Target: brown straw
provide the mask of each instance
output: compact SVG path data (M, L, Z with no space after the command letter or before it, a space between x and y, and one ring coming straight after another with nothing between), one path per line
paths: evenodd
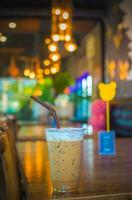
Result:
M55 110L52 106L44 102L43 103L41 102L40 101L38 98L32 95L31 98L46 108L51 112L53 116L56 123L57 128L59 129L60 127L59 121Z

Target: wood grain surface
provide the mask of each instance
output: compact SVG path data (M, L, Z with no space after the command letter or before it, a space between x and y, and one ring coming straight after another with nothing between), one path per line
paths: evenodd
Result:
M85 199L119 200L132 200L132 138L117 138L116 143L116 150L117 152L115 156L102 156L98 155L98 148L97 137L91 137L84 140L83 147L83 154L79 190L77 193L71 194L66 194L52 195L52 186L50 177L50 173L49 162L48 157L47 144L45 140L40 141L30 141L18 142L17 146L20 158L31 189L34 200L63 199L71 200L80 199ZM23 131L29 131L28 128Z

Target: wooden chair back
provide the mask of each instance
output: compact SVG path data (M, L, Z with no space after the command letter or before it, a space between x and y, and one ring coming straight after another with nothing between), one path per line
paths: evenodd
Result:
M0 199L2 200L6 200L7 199L6 190L6 183L5 179L3 166L1 156L2 152L3 154L4 146L4 142L1 138L0 136Z
M7 200L20 200L20 186L18 173L18 169L16 163L15 158L13 154L13 145L11 145L11 143L9 139L9 135L8 135L6 130L2 128L1 127L0 134L0 140L3 145L3 149L0 154L0 158L1 160L4 173L6 189L6 192Z

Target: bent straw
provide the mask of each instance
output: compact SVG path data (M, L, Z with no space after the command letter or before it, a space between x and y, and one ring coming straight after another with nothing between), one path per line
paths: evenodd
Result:
M44 102L43 103L41 102L40 101L38 98L32 95L31 98L46 108L51 112L53 116L56 123L57 128L59 129L60 127L59 121L55 110L52 106Z

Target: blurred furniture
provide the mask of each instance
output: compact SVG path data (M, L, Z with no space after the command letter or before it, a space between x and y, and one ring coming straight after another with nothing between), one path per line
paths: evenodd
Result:
M6 122L8 126L9 126L12 133L12 136L15 141L17 140L17 135L19 127L16 116L15 115L7 114L0 114L0 121L2 122Z
M4 171L2 163L1 154L3 153L4 149L4 144L2 139L1 138L0 136L0 198L1 200L5 200L7 198L6 191L6 182L4 174Z
M20 184L18 174L18 172L14 156L12 150L13 150L8 137L7 133L2 129L0 135L0 139L2 144L3 142L3 151L1 151L0 158L1 159L4 173L5 181L6 185L5 183L6 189L5 187L6 193L6 199L11 200L19 200L20 198Z
M3 193L5 193L5 195L3 198L3 200L22 200L20 199L30 200L31 198L31 194L26 177L23 170L21 163L18 157L15 141L15 139L12 127L13 127L13 123L12 125L11 122L8 118L6 118L1 121L0 124L0 165L2 172L0 177L0 181L2 184L3 190L0 191L1 192L0 197L4 195Z

